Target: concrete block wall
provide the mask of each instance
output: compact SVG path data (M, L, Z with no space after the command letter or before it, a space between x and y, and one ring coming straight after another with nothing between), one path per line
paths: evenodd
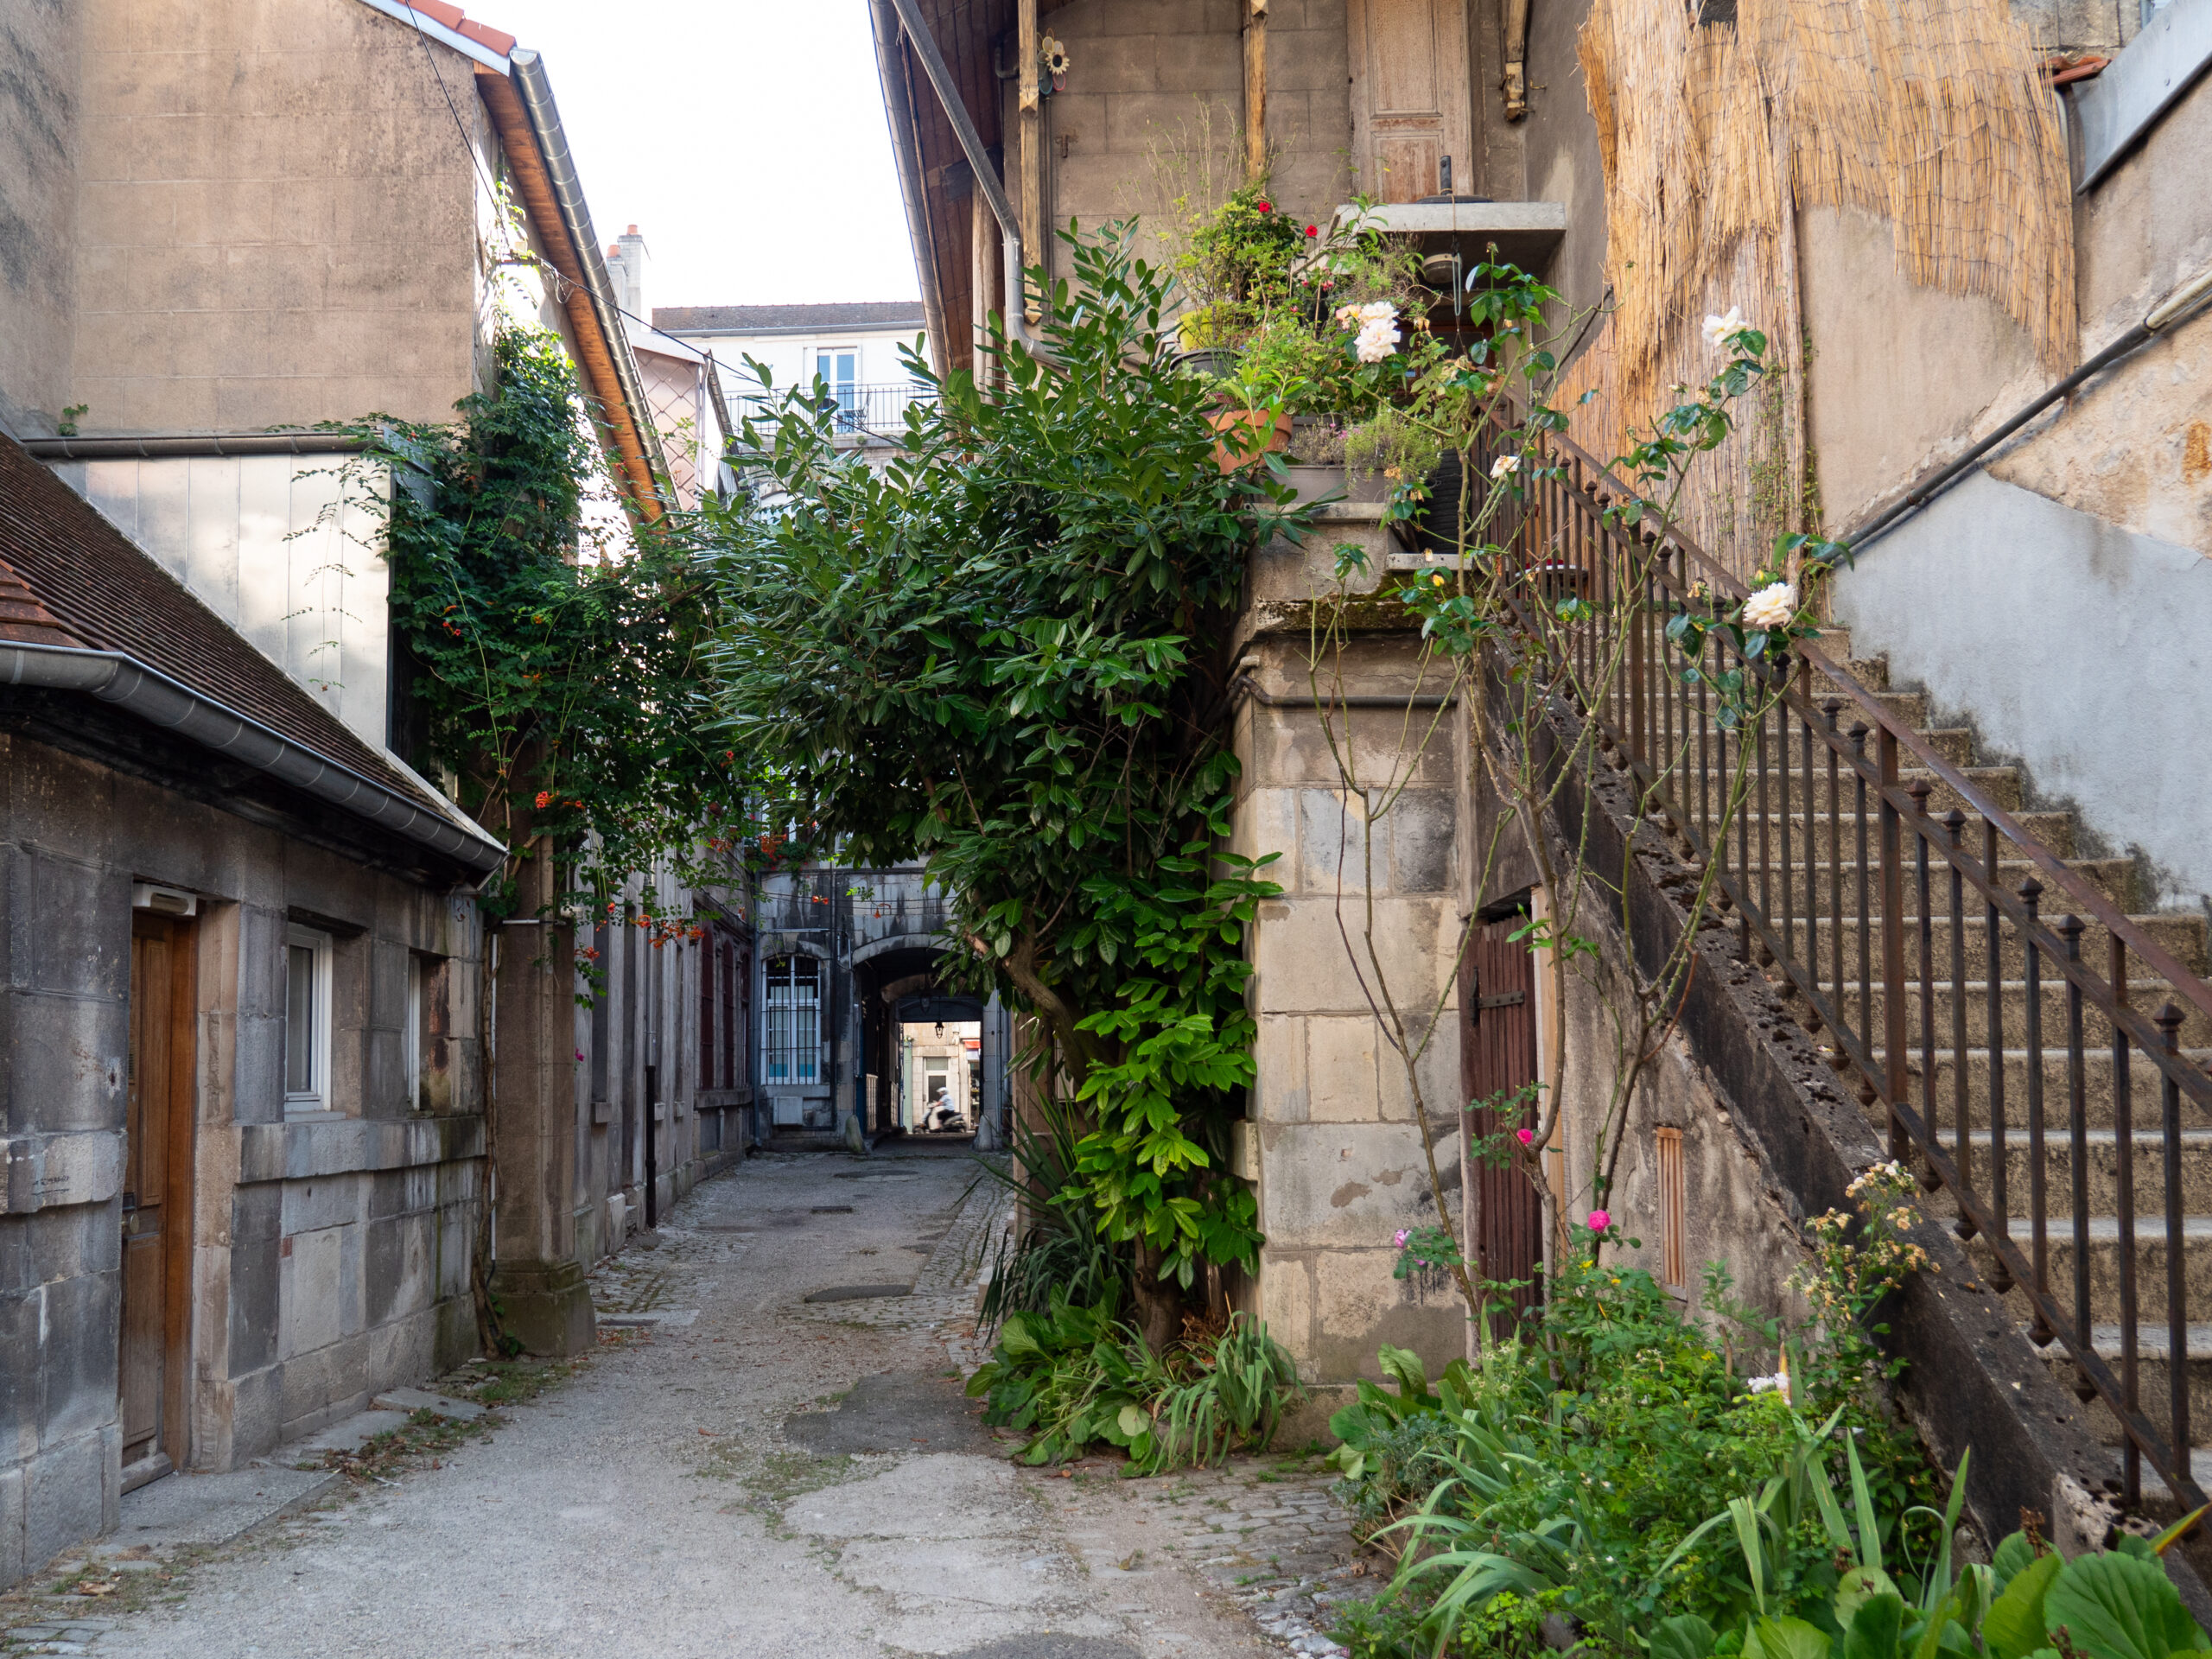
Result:
M119 1493L120 1183L126 1103L132 880L143 879L197 893L192 1195L171 1236L190 1253L188 1465L228 1468L396 1383L422 1379L474 1350L467 1264L482 1147L480 1116L471 1110L411 1113L397 1064L410 950L444 962L431 976L436 1054L449 1104L469 1109L480 1089L474 1005L479 929L467 896L432 892L87 760L14 734L0 737L0 923L8 963L0 1009L8 1038L0 1085L7 1186L0 1208L0 1584L37 1569L59 1550L114 1524ZM308 914L337 934L331 1071L334 1111L286 1122L283 1091L282 945L293 913Z
M1045 99L1049 225L1064 227L1071 217L1086 227L1135 214L1148 221L1166 214L1173 198L1186 190L1216 200L1243 182L1243 60L1237 0L1076 0L1048 15L1041 27L1067 45L1071 66L1065 89ZM1268 135L1277 158L1270 191L1284 209L1312 219L1325 217L1348 194L1351 125L1344 0L1273 0L1269 19ZM1005 131L1016 130L1012 82L1006 92ZM1066 274L1065 247L1055 245L1055 274ZM1018 195L1019 166L1009 161L1009 191ZM1147 257L1160 252L1156 232L1145 238Z

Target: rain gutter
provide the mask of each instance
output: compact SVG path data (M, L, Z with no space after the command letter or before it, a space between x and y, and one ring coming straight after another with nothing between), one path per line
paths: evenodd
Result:
M874 47L891 139L922 298L924 321L934 365L940 377L949 372L949 345L943 298L917 144L916 130L899 48L899 23L890 0L869 0ZM746 331L751 333L811 333L819 331L794 326L787 328Z
M497 869L505 857L505 847L481 831L416 803L119 652L0 642L0 683L86 694L276 778L311 797L415 842L481 874Z
M332 432L300 433L201 434L139 436L34 437L20 440L22 448L34 457L44 461L127 459L208 458L277 454L352 454L363 452L370 446L355 434Z

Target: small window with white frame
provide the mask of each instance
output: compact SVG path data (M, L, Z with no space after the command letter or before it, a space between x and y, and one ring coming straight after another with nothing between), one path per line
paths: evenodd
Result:
M333 950L330 934L293 924L287 934L284 1017L284 1109L288 1116L317 1114L330 1109L331 995Z

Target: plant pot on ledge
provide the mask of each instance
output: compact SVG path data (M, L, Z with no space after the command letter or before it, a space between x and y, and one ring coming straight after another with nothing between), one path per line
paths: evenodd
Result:
M1228 407L1211 410L1205 417L1218 435L1213 448L1217 463L1224 474L1255 464L1263 454L1287 449L1294 424L1291 414Z

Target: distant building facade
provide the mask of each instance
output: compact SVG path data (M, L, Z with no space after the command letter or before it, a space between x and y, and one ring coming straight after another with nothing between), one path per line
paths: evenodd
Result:
M657 335L713 355L733 418L741 423L748 410L760 410L766 394L747 359L766 366L777 390L821 382L836 406L840 437L861 448L887 449L903 434L906 408L935 394L915 380L903 359L902 348L915 348L927 362L928 347L921 304L917 301L807 304L659 308L651 315Z

